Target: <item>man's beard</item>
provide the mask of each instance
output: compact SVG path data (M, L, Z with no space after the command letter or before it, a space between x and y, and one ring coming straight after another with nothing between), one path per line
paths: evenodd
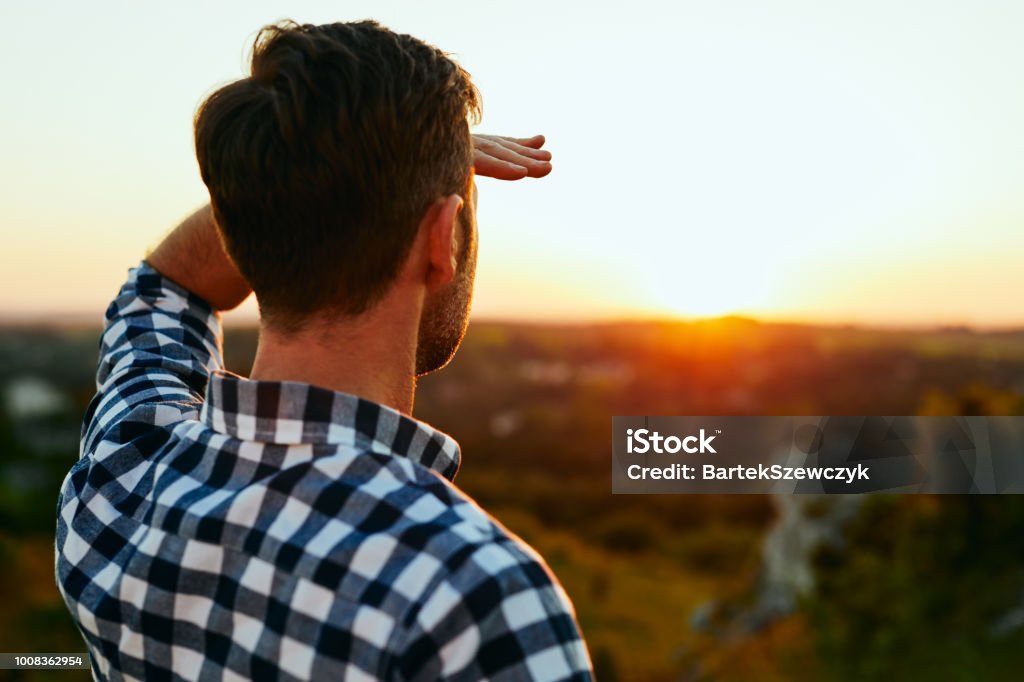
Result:
M466 332L474 285L477 251L472 224L469 220L460 220L464 235L463 247L459 256L456 277L444 287L426 300L419 328L416 363L416 374L422 375L441 369L453 358Z

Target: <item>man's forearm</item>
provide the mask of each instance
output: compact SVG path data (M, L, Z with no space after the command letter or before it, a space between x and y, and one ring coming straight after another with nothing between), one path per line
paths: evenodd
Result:
M210 206L206 205L196 211L175 228L146 258L149 264L164 276L205 300L218 310L225 310L237 307L251 292L251 288L225 253L215 227Z

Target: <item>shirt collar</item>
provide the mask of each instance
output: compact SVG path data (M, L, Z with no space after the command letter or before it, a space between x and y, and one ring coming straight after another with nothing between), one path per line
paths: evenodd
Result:
M251 380L224 370L217 370L210 375L200 419L214 430L243 440L282 444L316 444L345 445L368 451L405 457L435 471L449 480L453 479L460 463L460 448L453 438L421 421L408 417L389 407L355 396L300 382Z

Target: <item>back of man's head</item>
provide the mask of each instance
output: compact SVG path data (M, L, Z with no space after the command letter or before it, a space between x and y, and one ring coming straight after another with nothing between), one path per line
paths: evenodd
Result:
M264 28L255 41L250 76L218 89L200 106L195 119L195 143L200 169L227 252L257 294L264 323L282 330L298 330L314 313L360 314L373 305L390 285L407 256L422 215L439 196L469 192L473 151L468 118L480 116L479 97L467 73L440 51L408 35L398 35L371 21L314 26L288 23Z

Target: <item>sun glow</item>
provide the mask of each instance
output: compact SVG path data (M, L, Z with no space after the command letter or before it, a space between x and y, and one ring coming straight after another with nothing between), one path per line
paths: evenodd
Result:
M771 273L758 260L757 254L747 253L740 256L717 260L672 261L670 254L656 259L639 279L639 301L649 302L651 312L683 317L706 317L736 314L750 315L770 310L773 306Z

